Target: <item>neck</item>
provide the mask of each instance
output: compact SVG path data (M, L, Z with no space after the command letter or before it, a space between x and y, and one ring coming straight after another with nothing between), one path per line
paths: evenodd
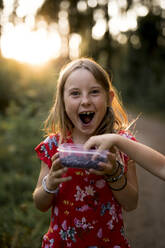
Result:
M83 144L92 136L90 135L84 135L86 134L82 135L77 135L73 130L72 136L73 142L76 144Z

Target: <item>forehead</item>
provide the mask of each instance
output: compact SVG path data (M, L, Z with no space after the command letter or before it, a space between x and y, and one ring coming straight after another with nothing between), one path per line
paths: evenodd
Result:
M75 88L84 87L82 86L87 87L102 87L100 83L98 82L94 76L88 69L83 68L79 68L71 72L71 73L66 80L64 89L66 89L72 87L77 87Z

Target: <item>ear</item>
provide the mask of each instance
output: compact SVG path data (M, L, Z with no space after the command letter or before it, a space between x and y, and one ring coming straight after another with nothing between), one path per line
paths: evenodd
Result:
M115 92L111 91L109 93L109 100L110 98L109 103L111 107L112 103L112 102L114 98L114 93Z

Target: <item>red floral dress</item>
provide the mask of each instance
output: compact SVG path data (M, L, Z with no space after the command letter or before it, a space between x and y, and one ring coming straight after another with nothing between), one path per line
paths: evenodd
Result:
M126 248L130 247L125 237L123 223L121 206L115 199L112 192L107 183L102 176L91 174L87 170L81 169L69 168L67 172L62 176L72 176L72 180L67 182L61 183L59 186L59 190L55 197L52 209L50 225L48 231L43 237L42 248L65 248L69 247L76 248ZM59 137L58 135L50 135L35 148L39 158L47 164L50 169L51 167L51 157L57 152ZM73 143L71 138L68 137L67 143ZM125 162L128 162L128 157L124 155ZM127 136L127 134L123 133L122 134ZM128 138L133 138L132 136Z

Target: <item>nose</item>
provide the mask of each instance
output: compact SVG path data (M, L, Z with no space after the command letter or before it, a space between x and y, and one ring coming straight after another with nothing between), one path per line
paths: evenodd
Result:
M84 94L83 96L82 94L81 103L81 104L86 105L90 105L91 101L90 96L86 94Z

